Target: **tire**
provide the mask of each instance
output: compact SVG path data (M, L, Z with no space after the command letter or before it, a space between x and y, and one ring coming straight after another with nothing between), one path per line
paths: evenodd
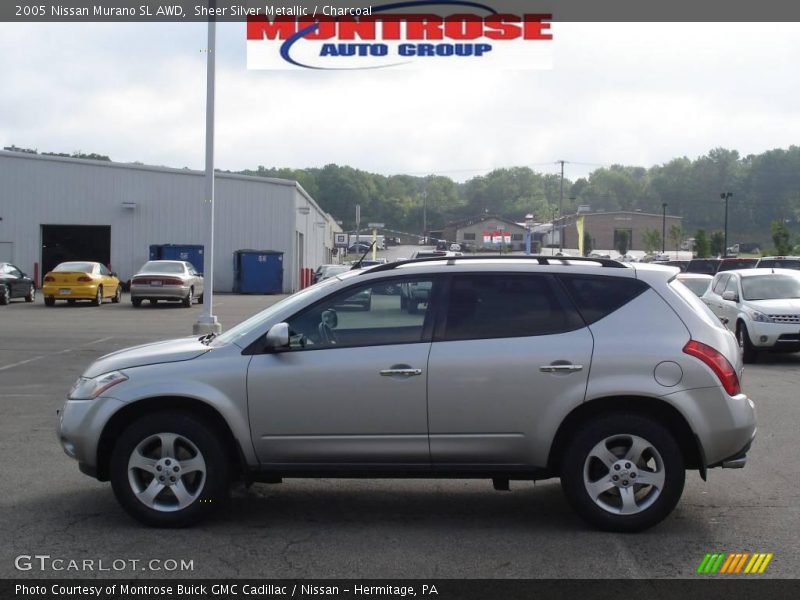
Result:
M98 286L96 294L94 299L91 301L93 306L101 306L103 301L103 290L102 286Z
M750 340L748 331L744 323L740 322L737 327L736 333L737 341L742 351L743 363L756 363L758 358L758 352Z
M184 297L182 301L182 305L186 308L190 308L192 306L194 293L193 288L190 287L190 289L186 297Z
M137 308L141 307L142 303L142 299L138 298L131 298L131 300L133 307Z
M51 296L47 296L49 297L45 297L44 301L45 305L49 307L53 307L55 304L55 298Z
M0 288L0 305L7 305L10 300L10 288L6 285L2 285Z
M31 303L35 301L35 297L36 293L35 287L32 283L31 285L28 292L25 296L24 298L26 303Z
M637 532L656 525L670 514L681 497L685 480L685 464L680 448L669 430L650 418L632 413L611 413L586 423L570 436L571 441L563 456L561 466L561 484L568 501L579 516L592 526L602 530L618 532ZM638 482L645 480L649 483L644 485Z
M115 292L114 296L112 298L112 303L118 304L121 300L121 296L122 290L120 285L118 285Z
M145 416L134 422L123 431L112 452L110 477L113 490L118 501L131 516L147 525L157 527L182 527L197 523L225 504L229 496L230 480L229 453L214 428L190 413L177 411L164 411ZM138 468L134 465L137 454L156 461ZM173 452L164 454L164 448L172 440ZM167 476L167 469L175 469L176 457L179 463L174 475ZM190 459L196 470L186 471ZM150 496L140 499L148 490L156 492ZM180 494L173 492L180 484ZM157 480L161 477L165 477L164 484ZM174 484L168 480L172 477L176 477Z
M202 294L200 294L197 298L197 303L200 305L204 304L203 303L203 299L204 295Z

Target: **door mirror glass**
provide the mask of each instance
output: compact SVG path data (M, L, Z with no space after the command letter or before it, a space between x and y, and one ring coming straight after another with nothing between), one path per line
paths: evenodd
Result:
M738 302L738 294L734 291L725 291L722 296L723 300L735 302Z
M265 337L265 348L273 350L288 348L289 346L289 327L287 323L283 322L274 325L270 328Z

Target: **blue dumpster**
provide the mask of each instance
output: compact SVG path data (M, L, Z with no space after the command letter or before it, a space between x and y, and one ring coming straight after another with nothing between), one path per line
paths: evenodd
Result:
M159 244L150 246L150 260L172 260L187 261L191 263L198 272L203 272L204 268L204 245Z
M236 250L234 254L234 291L243 294L280 294L283 290L283 253L271 250Z

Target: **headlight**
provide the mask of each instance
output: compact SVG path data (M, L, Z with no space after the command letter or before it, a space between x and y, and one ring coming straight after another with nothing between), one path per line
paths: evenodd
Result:
M95 398L113 386L129 379L122 372L114 371L92 378L80 377L73 386L68 395L69 399L82 400L89 400Z
M773 323L773 319L766 315L762 313L757 311L752 310L748 312L752 319L757 322L768 323Z

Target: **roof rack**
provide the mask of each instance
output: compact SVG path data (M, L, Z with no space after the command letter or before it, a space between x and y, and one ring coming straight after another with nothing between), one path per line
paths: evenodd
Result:
M441 256L407 259L376 266L369 269L370 273L391 270L399 266L410 264L447 261L448 266L460 261L489 260L518 260L537 261L539 265L564 265L570 262L584 262L596 264L608 268L629 268L624 264L613 259L586 257L535 255L482 255L478 256L470 255L460 256Z

